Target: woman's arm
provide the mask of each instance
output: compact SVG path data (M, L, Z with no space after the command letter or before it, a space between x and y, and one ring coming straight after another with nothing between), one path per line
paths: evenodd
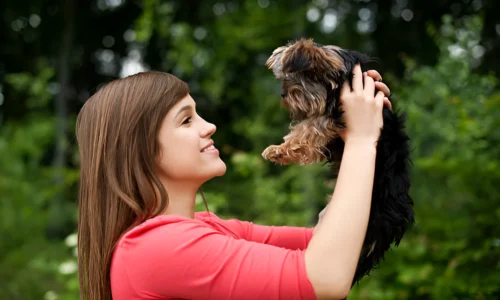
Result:
M293 250L305 250L313 234L314 228L291 226L277 226L256 224L252 222L239 220L235 218L224 219L211 212L209 213L204 211L202 212L196 212L195 215L197 218L201 218L207 221L211 221L213 225L221 226L232 232L236 236L242 239L249 241L270 245Z
M247 240L293 250L299 249L300 250L304 250L308 247L309 242L312 237L314 228L290 226L272 226L256 224L252 222L236 220L236 219L226 220L221 220L224 222L231 222L238 223L242 230L242 238Z
M380 131L383 126L382 109L384 102L383 92L378 92L374 98L375 86L373 79L361 73L360 66L355 66L352 90L347 82L342 88L341 97L346 125L346 130L340 133L345 143L344 151L334 193L322 220L305 251L305 260L308 276L319 298L337 297L345 298L349 292L352 282L365 236L369 217L374 178L376 154L376 142L380 135Z
M321 223L317 228L305 252L306 268L310 279L318 295L332 295L331 287L333 282L342 286L340 298L346 297L351 287L352 281L358 261L368 222L371 200L376 152L376 148L372 145L360 143L346 144L344 154L335 190Z

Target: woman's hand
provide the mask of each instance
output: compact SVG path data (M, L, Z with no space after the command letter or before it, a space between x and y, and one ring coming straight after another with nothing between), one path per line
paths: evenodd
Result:
M370 70L365 73L369 76L375 81L375 88L378 90L383 92L385 96L384 99L384 106L388 107L391 111L392 110L392 106L390 100L386 97L390 97L391 93L391 92L387 85L382 82L382 78L378 71L374 70Z
M344 120L347 128L338 132L345 143L358 143L375 144L379 137L381 129L383 126L382 109L385 102L389 107L390 101L385 97L385 93L391 93L386 85L380 82L376 83L374 79L379 80L382 78L378 72L372 70L368 72L362 73L360 65L356 65L353 71L352 90L348 82L345 82L341 89L340 98L344 112ZM379 91L375 94L376 84L378 87Z

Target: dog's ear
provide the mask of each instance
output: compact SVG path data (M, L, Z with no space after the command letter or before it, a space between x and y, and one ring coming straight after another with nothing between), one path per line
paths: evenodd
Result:
M291 44L285 49L282 50L281 57L282 73L291 73L307 71L313 71L319 73L337 73L345 68L343 60L336 51L328 51L331 49L323 49L323 47L314 43L312 39L302 39Z
M271 68L276 78L280 80L283 79L282 64L282 58L284 51L289 47L287 46L281 46L274 50L272 54L268 59L266 62L266 65L270 70Z

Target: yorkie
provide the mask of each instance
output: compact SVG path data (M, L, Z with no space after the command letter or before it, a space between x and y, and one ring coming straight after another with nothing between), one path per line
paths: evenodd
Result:
M338 175L344 147L344 143L337 131L345 128L342 118L343 113L341 102L339 98L342 85L347 80L352 87L353 67L359 63L363 71L370 59L367 55L354 51L343 49L337 46L317 44L310 39L302 39L276 49L265 63L273 72L276 78L282 82L282 104L290 113L292 121L289 134L284 137L284 143L267 147L262 154L265 159L281 164L295 163L301 165L324 161L332 166L334 176ZM353 285L375 268L380 262L393 242L397 247L406 231L414 222L413 201L409 194L410 184L410 140L404 130L405 114L398 114L384 106L383 113L384 124L377 144L376 165L370 217L365 239L353 281Z

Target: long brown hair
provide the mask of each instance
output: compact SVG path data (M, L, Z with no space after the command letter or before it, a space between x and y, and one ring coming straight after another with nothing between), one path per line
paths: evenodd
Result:
M80 154L80 169L78 233L78 261L81 299L96 300L112 300L109 273L114 247L121 235L135 224L160 214L166 209L168 202L167 192L155 173L155 162L160 152L157 136L162 120L170 108L190 93L187 84L169 73L154 72L145 72L113 81L99 90L85 103L78 116L76 124L76 133Z

